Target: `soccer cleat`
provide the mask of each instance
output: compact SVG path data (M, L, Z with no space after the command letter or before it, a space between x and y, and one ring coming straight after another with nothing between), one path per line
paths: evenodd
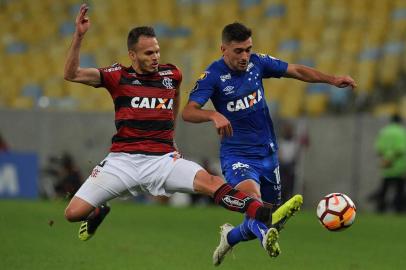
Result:
M89 240L89 239L95 234L96 230L110 211L110 207L106 204L103 204L94 210L97 211L98 208L98 212L96 216L88 219L82 222L80 227L78 236L80 240L85 241Z
M263 239L262 244L264 248L267 252L270 257L277 257L281 252L279 245L277 241L279 236L278 230L275 228L270 228L265 235Z
M272 222L270 227L274 227L275 228L279 231L281 230L289 218L296 214L300 209L300 208L303 203L303 197L300 195L295 195L278 208L273 214L272 212Z
M213 254L213 262L214 266L219 266L222 262L229 251L232 250L232 246L230 246L227 240L227 236L230 231L235 227L228 223L226 223L221 226L220 227L220 242Z

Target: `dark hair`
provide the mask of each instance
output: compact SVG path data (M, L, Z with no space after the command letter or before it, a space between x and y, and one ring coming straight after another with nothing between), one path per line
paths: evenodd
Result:
M139 27L136 27L131 30L128 35L127 42L127 44L128 50L132 49L134 45L138 42L140 36L152 37L156 37L155 32L153 28L148 26L143 26Z
M226 25L223 29L222 34L222 42L225 43L229 43L233 41L241 42L246 40L251 37L252 33L251 29L247 27L241 23L237 22L234 22L234 23Z

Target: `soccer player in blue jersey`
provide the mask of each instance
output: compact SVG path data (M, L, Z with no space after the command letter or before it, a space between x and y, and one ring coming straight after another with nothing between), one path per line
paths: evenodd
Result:
M262 200L264 204L276 208L281 204L281 184L279 175L278 148L272 121L264 96L263 79L286 77L313 83L327 83L341 88L357 86L350 76L333 76L325 74L312 68L296 64L290 64L268 55L252 53L253 44L251 36L251 30L241 23L233 23L226 26L222 32L222 41L221 50L224 57L212 63L200 77L190 95L189 100L182 114L184 120L196 123L212 121L221 138L220 158L223 174L230 185L254 197ZM278 256L280 252L279 245L270 245L269 227L276 227L279 231L287 219L300 209L303 200L301 195L295 195L280 207L290 207L290 214L284 217L282 222L271 222L267 224L246 217L241 225L234 227L229 224L222 225L220 233L221 237L220 242L213 255L213 264L218 266L233 246L240 242L258 238L268 254L272 257ZM216 110L201 109L210 98Z

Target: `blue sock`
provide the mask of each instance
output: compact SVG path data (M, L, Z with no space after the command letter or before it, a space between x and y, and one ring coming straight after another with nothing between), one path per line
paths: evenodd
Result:
M232 230L231 230L227 236L227 240L230 245L233 246L242 241L248 241L253 239L258 238L262 246L262 240L268 229L266 225L265 224L254 219L250 219L249 217L245 217L245 218L244 222L237 226Z
M260 243L262 247L262 241L264 237L268 230L268 227L263 223L257 220L253 219L246 219L243 224L247 224L246 225L248 229L251 233L252 234L256 236L260 242Z
M228 243L232 246L233 246L237 244L242 241L248 241L256 238L256 237L249 229L247 225L246 227L246 220L248 220L247 216L243 223L235 227L228 233L227 238Z

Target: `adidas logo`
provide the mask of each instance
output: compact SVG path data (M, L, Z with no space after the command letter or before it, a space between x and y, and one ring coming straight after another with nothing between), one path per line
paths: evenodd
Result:
M137 80L133 80L132 83L134 85L142 85L140 81L136 79Z

